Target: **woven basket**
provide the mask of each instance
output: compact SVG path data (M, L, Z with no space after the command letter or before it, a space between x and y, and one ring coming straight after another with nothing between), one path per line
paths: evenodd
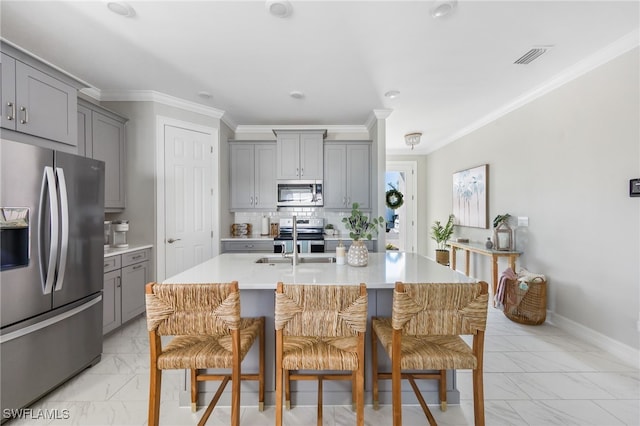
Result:
M546 281L540 278L536 278L528 283L529 288L525 290L520 288L520 282L516 280L506 280L504 303L504 313L506 317L515 322L530 325L538 325L544 323L546 316Z

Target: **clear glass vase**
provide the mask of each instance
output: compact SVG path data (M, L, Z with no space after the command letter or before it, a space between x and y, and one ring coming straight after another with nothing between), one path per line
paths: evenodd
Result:
M347 261L349 265L359 267L368 265L368 250L364 242L360 240L352 242L347 254Z

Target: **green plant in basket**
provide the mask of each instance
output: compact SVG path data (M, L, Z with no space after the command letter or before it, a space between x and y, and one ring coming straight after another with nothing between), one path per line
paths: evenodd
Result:
M431 228L431 238L436 241L439 250L446 250L446 243L449 239L453 233L454 229L454 223L453 225L454 215L450 213L447 223L443 226L440 221L435 221Z
M351 215L342 219L342 221L345 225L345 227L349 232L350 238L356 241L366 238L366 239L371 240L373 234L378 234L378 226L383 227L385 226L385 221L382 216L371 219L360 211L358 203L353 203L351 213Z

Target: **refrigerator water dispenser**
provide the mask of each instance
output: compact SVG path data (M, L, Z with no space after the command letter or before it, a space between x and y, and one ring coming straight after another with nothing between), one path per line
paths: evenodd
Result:
M29 209L24 207L18 208L4 208L0 207L0 244L1 248L0 255L0 270L4 270L27 266L29 263Z

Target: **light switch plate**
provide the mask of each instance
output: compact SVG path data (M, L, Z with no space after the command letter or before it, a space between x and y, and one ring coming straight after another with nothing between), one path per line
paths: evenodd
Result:
M529 219L528 217L524 217L518 216L518 220L517 225L520 227L528 227L529 225Z

